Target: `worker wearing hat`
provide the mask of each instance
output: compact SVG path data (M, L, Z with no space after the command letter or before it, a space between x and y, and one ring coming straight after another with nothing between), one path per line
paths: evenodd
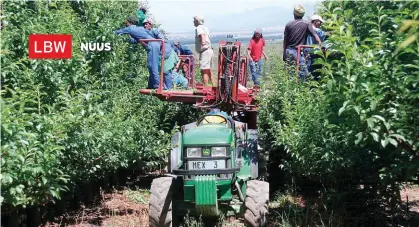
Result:
M172 47L178 55L189 55L189 57L187 57L187 61L189 62L190 68L190 74L192 78L194 74L194 60L193 53L187 46L183 45L178 41L175 41L172 46Z
M313 28L316 32L322 42L325 40L326 33L320 29L321 24L325 22L324 21L321 16L317 15L313 15L311 18L311 23L313 27ZM307 38L307 45L318 44L314 38L313 36L309 35Z
M201 16L195 16L193 21L195 28L196 26L195 33L195 47L196 51L199 55L199 61L200 69L203 80L205 86L208 86L208 80L211 80L212 86L217 85L216 79L212 76L211 71L211 65L214 52L211 45L209 29L204 25L204 18Z
M148 10L146 5L140 4L138 9L137 9L138 25L139 26L143 26L143 22L145 21L147 17L146 14Z
M320 57L320 56L315 54L313 48L305 48L304 50L304 54L306 58L308 71L313 75L314 80L318 80L318 76L319 76L317 72L314 72L316 67L317 68L319 67L315 65L312 65L313 60ZM311 18L311 24L313 28L316 32L322 42L324 42L326 37L326 33L320 29L321 24L325 22L324 21L321 16L317 15L313 15ZM306 44L309 45L314 45L319 44L314 38L314 37L310 35L307 37L307 41Z
M294 20L288 22L286 26L284 31L283 50L283 58L286 63L286 67L294 65L295 68L297 56L300 55L299 74L300 78L305 78L308 74L305 59L303 54L297 52L297 45L306 45L307 37L311 34L317 42L321 45L321 41L319 37L310 22L302 19L305 13L305 8L301 5L295 5L293 12L294 16Z
M142 43L144 44L147 50L147 62L149 73L148 89L157 89L159 85L160 79L158 65L159 57L161 50L161 44L156 41L151 41L146 43ZM149 34L144 27L137 26L138 22L138 18L135 16L129 16L125 23L127 27L114 31L114 34L119 35L127 34L132 37L127 41L132 44L138 44L139 40L146 39L154 39L154 37Z
M180 60L179 59L175 51L172 47L167 41L162 33L156 28L152 28L153 22L151 18L148 18L144 20L143 25L147 32L155 39L159 39L164 40L164 59L165 57L164 66L164 70L163 74L164 78L163 88L164 90L171 89L173 86L173 79L172 72L175 67L176 63ZM161 54L159 57L159 62L158 64L160 67L161 62Z
M248 49L249 65L252 76L252 79L255 85L259 86L260 84L260 78L262 75L262 71L263 65L262 54L264 57L266 61L268 59L263 49L265 45L265 40L263 39L262 30L259 28L254 31L254 34L248 45Z

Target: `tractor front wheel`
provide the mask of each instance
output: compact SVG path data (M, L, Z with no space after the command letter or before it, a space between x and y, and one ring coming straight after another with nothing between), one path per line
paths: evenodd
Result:
M173 225L172 220L173 222L172 215L172 186L174 181L172 177L159 177L161 178L154 179L151 186L150 192L151 192L149 204L149 227L172 227Z
M244 218L246 222L247 226L256 227L262 227L267 226L268 205L269 201L269 183L267 182L255 180L251 180L247 182L245 205L245 209Z

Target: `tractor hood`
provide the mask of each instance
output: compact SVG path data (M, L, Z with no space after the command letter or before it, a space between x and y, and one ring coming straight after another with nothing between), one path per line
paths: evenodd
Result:
M233 131L229 128L224 125L208 124L209 125L204 125L194 128L190 129L184 133L183 138L183 144L187 146L190 145L214 145L227 144L231 144L232 140L232 135Z

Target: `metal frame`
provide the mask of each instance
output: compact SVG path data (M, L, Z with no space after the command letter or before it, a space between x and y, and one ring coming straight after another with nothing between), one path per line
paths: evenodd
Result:
M188 80L188 87L191 88L195 88L195 73L190 71L191 66L191 62L189 60L188 62L188 67L189 71ZM194 55L178 55L179 58L184 59L191 59L192 57L193 66L194 66L193 70L195 71L195 64L196 60Z
M197 108L203 109L220 108L228 112L232 111L253 112L257 112L258 108L256 104L256 97L259 92L259 87L248 88L246 87L248 72L248 59L244 56L240 56L241 43L236 41L219 41L218 66L218 78L216 87L209 86L205 86L201 83L196 83L195 79L195 75L191 77L188 83L188 87L192 90L184 91L167 91L162 89L164 80L162 71L159 87L157 91L150 89L142 89L138 92L142 94L157 96L161 101L180 102L187 104L193 104ZM226 59L222 51L227 44L233 47L234 50L229 58L234 60ZM191 57L191 55L181 55L181 57ZM227 68L226 61L231 61ZM222 79L224 84L222 86L221 84ZM225 74L227 78L222 78ZM194 62L195 64L195 57L193 56ZM224 82L233 84L225 84ZM163 69L163 64L161 68Z

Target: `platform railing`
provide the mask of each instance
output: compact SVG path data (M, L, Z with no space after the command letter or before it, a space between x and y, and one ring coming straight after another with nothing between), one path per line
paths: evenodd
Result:
M192 63L191 61L188 61L188 69L189 73L188 78L188 87L191 88L195 88L195 56L193 55L178 55L179 58L190 59L192 59ZM191 65L193 65L194 66L191 72Z

